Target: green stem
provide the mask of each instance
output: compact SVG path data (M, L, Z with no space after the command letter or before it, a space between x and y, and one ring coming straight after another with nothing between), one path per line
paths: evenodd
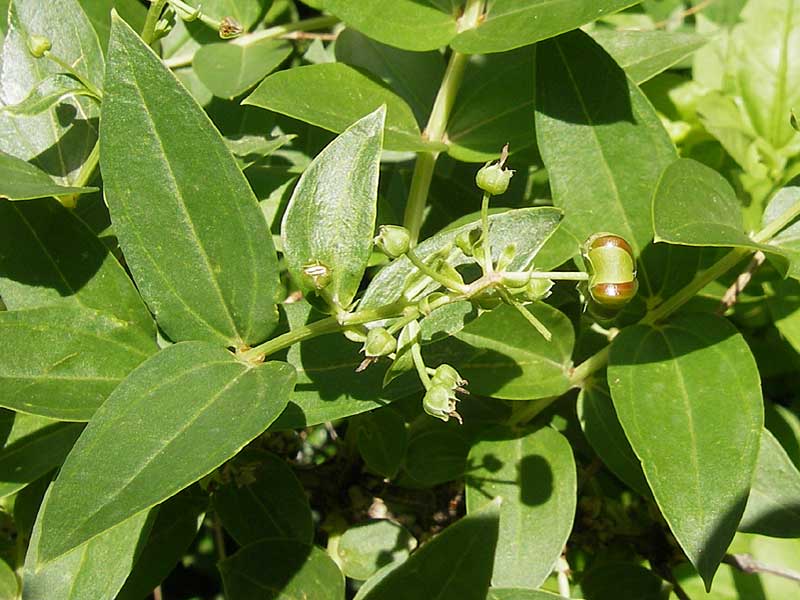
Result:
M589 273L580 271L575 272L573 271L534 271L530 273L531 280L532 279L565 280L566 281L587 281L590 277Z
M412 359L421 381L426 390L430 389L431 385L431 379L428 374L428 370L425 365L421 352L421 348L419 343L414 343L411 348Z
M96 168L99 162L99 140L94 145L92 150L84 162L73 185L77 187L83 187L90 183Z
M210 28L219 33L221 26L221 22L207 15L200 10L198 14L197 19ZM194 15L197 8L186 3L181 0L167 0L173 7L187 15Z
M406 253L407 257L414 266L427 276L448 289L456 292L463 293L466 291L467 287L440 274L428 265L410 248Z
M329 317L297 328L241 353L239 357L246 361L256 361L307 339L341 331L352 325L362 324L401 315L407 304L401 301L374 309L368 309L338 316Z
M491 248L489 242L489 220L488 209L491 196L488 192L484 192L481 205L481 233L480 242L482 243L483 255L483 270L485 274L490 275L494 272L491 256Z
M246 46L262 40L275 39L296 32L310 31L332 27L340 22L338 18L330 16L321 16L264 29L240 36L230 42L235 45ZM184 67L191 65L194 57L194 52L187 54L165 59L164 63L168 68L173 69Z
M800 201L797 201L757 233L753 235L753 240L758 243L764 243L770 239L788 225L800 215Z
M450 114L463 78L464 71L470 56L456 52L452 52L423 135L431 142L443 142ZM418 153L404 216L404 226L410 231L412 247L418 242L431 182L439 152L423 151ZM484 10L484 0L467 0L463 15L460 22L460 31L476 27Z
M141 36L142 40L149 46L153 44L154 40L156 26L161 15L167 3L167 0L151 0L151 3L147 13Z

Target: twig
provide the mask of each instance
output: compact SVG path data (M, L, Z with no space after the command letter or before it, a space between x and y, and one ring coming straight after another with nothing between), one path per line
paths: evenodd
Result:
M752 279L754 273L765 261L765 254L758 250L753 256L745 271L740 274L733 283L726 291L721 300L716 314L722 314L736 303L740 294Z
M747 574L768 573L800 583L800 572L765 564L757 560L748 554L726 554L722 562L726 564L730 565Z
M333 41L337 39L339 33L316 33L310 32L296 31L284 34L280 36L280 39L299 40L316 39L324 41Z
M220 560L224 560L227 556L226 552L224 536L220 519L216 511L213 516L212 525L216 549Z
M153 591L153 599L156 600L163 600L163 596L160 584Z

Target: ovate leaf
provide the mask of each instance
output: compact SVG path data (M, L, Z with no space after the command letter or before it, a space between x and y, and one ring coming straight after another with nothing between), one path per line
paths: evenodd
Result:
M345 309L350 305L357 292L371 253L376 214L378 178L386 108L382 107L354 124L331 143L317 156L300 178L284 215L281 232L284 252L290 272L305 293L316 293L314 282L304 271L310 265L320 265L329 272L329 280L320 293L332 306Z
M242 546L267 538L276 538L299 541L308 544L312 543L314 530L311 511L303 487L285 460L271 453L248 450L242 453L226 467L229 480L215 490L213 498L214 506L227 532Z
M357 444L359 452L367 467L372 471L385 477L394 477L402 464L404 459L408 440L405 423L401 415L390 407L378 410L372 411L358 418L357 423Z
M385 124L386 150L415 150L430 149L431 145L423 140L413 112L404 100L387 87L353 68L341 63L330 63L300 67L277 72L266 79L242 103L257 106L298 119L337 133L343 132L357 120L385 105L386 109Z
M504 305L483 314L449 339L423 348L423 354L429 364L447 363L454 365L469 383L468 388L472 393L512 400L527 400L559 395L570 389L569 371L574 340L574 334L571 322L563 313L543 302L538 302L523 308L529 311L546 326L553 336L549 342L513 307Z
M636 326L624 329L612 344L608 379L617 415L629 441L640 461L653 495L674 535L708 587L743 514L757 457L763 421L763 409L758 369L746 343L738 332L725 319L709 314L687 314L661 326Z
M592 381L590 385L581 390L578 400L577 409L581 427L589 443L610 471L637 492L644 496L649 496L649 488L638 459L628 441L617 417L606 382Z
M54 561L44 561L41 553L42 517L52 498L52 484L45 497L34 527L25 561L23 576L23 597L27 599L68 600L79 598L115 598L131 570L152 524L147 511L135 516L65 554Z
M364 69L378 77L408 103L417 119L418 124L422 126L426 123L445 70L445 63L439 51L415 52L404 50L383 44L353 29L347 28L340 33L336 39L335 50L337 61L358 68Z
M3 47L0 77L0 106L12 106L23 102L42 81L64 70L50 60L33 58L29 50L29 35L46 36L52 43L51 53L71 66L97 88L101 88L105 67L101 48L94 30L77 0L54 0L42 3L37 0L16 0L10 5L9 20L10 28ZM0 112L0 150L23 160L31 162L54 178L57 183L67 186L74 183L97 138L97 121L99 112L93 100L84 98L66 100L32 117Z
M467 476L467 513L471 514L488 504L497 496L503 499L500 508L500 527L492 580L493 586L534 588L539 587L551 572L562 551L571 530L576 507L577 481L575 464L569 442L555 430L546 427L529 433L518 433L501 427L482 434L481 439L471 450L469 458L472 468Z
M266 39L247 44L227 43L220 43L204 45L194 55L193 68L201 82L209 88L216 96L229 99L236 97L248 90L281 64L292 53L292 47L285 42Z
M49 175L30 163L0 151L0 199L4 198L10 200L21 200L86 193L97 191L97 188L89 187L67 187L56 184Z
M500 52L531 44L577 28L602 16L610 14L637 3L637 0L494 0L489 6L487 13L476 28L461 32L451 43L454 50L470 54Z
M101 137L101 158L105 194L114 227L127 262L140 291L165 333L174 340L199 339L237 347L264 340L278 321L274 301L277 290L277 260L269 232L251 189L211 121L155 54L117 16L112 25Z
M410 558L387 574L363 596L361 600L404 600L408 598L437 598L441 600L485 600L489 587L495 550L498 540L499 502L493 502L486 508L461 519L413 553Z
M707 42L707 38L699 35L679 32L656 31L620 31L603 29L591 33L592 38L605 49L626 72L631 79L639 85L684 59Z
M432 486L459 478L465 473L467 465L467 458L469 451L469 440L463 433L439 422L434 422L421 429L412 433L409 440L405 458L405 470L412 479L426 486Z
M40 556L43 561L51 560L131 517L168 498L213 470L267 428L285 407L295 377L293 367L281 362L269 362L256 366L241 363L227 350L210 343L187 342L169 346L144 363L119 386L103 405L79 439L61 470L43 518Z
M336 551L344 573L348 577L359 580L366 580L381 568L387 565L404 561L417 546L417 540L402 526L386 519L360 523L349 528L340 538Z
M780 249L791 261L788 274L795 279L800 279L800 220L796 219L772 238L770 244ZM800 186L790 186L780 189L768 204L763 216L763 226L768 225L786 211L791 209L795 204L800 203Z
M457 34L457 11L447 11L433 0L326 0L325 8L340 18L349 26L383 43L413 51L435 50L445 45Z
M752 485L745 512L739 525L739 531L767 535L773 537L800 537L800 473L778 441L766 428L762 433L759 452Z
M581 581L581 597L587 600L604 600L616 597L632 600L661 600L662 594L663 580L654 573L636 564L619 562L609 562L598 566L589 570Z
M665 241L670 243L699 246L736 247L765 251L771 255L785 271L789 262L774 246L755 242L745 233L740 204L732 187L718 172L692 159L679 159L664 170L658 182L653 198L653 224L656 241Z
M256 598L269 598L273 600L292 600L305 597L321 600L341 600L346 592L343 574L326 552L317 547L293 540L267 539L245 546L232 556L220 562L218 567L222 575L226 596L230 600L252 600Z
M554 203L565 210L565 226L582 241L594 232L607 231L621 235L631 244L637 255L652 239L650 203L654 186L663 169L677 158L675 150L651 105L610 56L585 33L574 31L538 45L536 52L537 76L536 130L540 151L549 175Z

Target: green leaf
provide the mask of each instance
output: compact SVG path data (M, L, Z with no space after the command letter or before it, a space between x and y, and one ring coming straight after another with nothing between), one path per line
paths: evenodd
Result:
M266 1L264 0L187 0L190 5L200 7L204 13L217 20L220 20L226 17L232 17L238 22L247 30L257 24L259 20L264 18L273 0Z
M776 438L766 428L762 433L758 459L746 508L739 526L740 531L755 533L776 537L796 538L800 536L800 473Z
M365 357L360 352L361 345L352 342L341 335L326 335L307 340L290 348L286 360L297 370L297 385L292 393L288 407L273 425L270 430L297 429L344 418L378 408L419 389L418 381L383 389L383 379L389 361L380 362L359 373L355 371ZM318 318L320 313L313 313L307 301L283 305L292 329L296 329Z
M789 118L791 109L800 106L800 64L798 60L800 44L800 13L794 1L776 0L763 0L746 4L741 14L744 23L734 30L733 41L737 58L736 65L736 83L745 108L756 131L776 149L791 145L797 152L800 136L790 127Z
M426 361L434 365L443 362L454 365L469 383L468 388L471 393L511 400L527 400L559 395L570 389L569 372L574 341L574 333L571 322L563 313L543 302L538 302L524 307L543 323L553 335L552 341L548 341L513 307L504 305L483 314L452 337L422 349Z
M174 340L198 339L239 347L264 340L278 321L273 303L277 292L277 260L267 226L244 176L206 115L150 49L144 45L128 25L115 16L112 27L101 136L101 160L106 199L117 236L138 287L165 333ZM187 145L185 135L191 131L192 143Z
M277 72L268 77L243 101L242 105L253 105L298 119L337 133L343 132L359 119L385 105L385 149L390 150L430 150L440 148L423 140L413 112L403 99L383 84L355 69L339 62L305 66Z
M23 597L33 599L46 598L50 600L70 600L80 598L115 598L132 568L144 540L148 535L152 521L146 511L138 514L54 560L49 560L42 555L43 516L53 500L54 485L51 485L45 497L34 527L25 561L23 577Z
M97 191L95 187L67 187L56 184L49 175L30 163L0 151L0 199L19 200L42 198L50 196L63 196L75 194L82 194Z
M215 489L213 500L214 507L228 533L242 546L267 538L294 540L308 544L313 543L314 527L307 497L301 484L285 460L272 453L251 451L242 452L227 468L231 480Z
M208 505L208 497L196 484L175 496L160 505L148 537L130 574L114 600L142 600L172 571L196 536L202 524L204 513Z
M630 243L637 256L652 239L651 198L658 177L666 166L676 160L675 150L651 105L610 56L585 33L575 31L538 45L536 50L537 78L536 127L538 144L550 178L554 204L564 209L566 226L573 235L582 241L594 232L607 231L621 235Z
M488 10L478 27L461 32L453 39L451 46L455 51L470 54L480 54L505 51L532 44L577 28L598 18L610 14L637 3L638 0L494 0L489 6Z
M420 321L420 341L424 344L432 343L451 336L462 330L465 326L478 317L478 310L469 300L461 300L447 304L434 310Z
M52 42L52 54L70 65L97 88L101 88L105 69L102 51L95 32L77 0L55 0L44 3L34 0L16 0L11 4L9 16L10 29L4 43L0 73L0 106L16 105L22 102L41 81L64 70L50 60L33 58L28 47L29 35L47 36ZM63 102L36 116L20 116L0 111L0 150L25 161L30 161L55 179L57 183L68 186L74 183L97 138L97 120L99 111L94 101L87 99L71 99Z
M10 430L0 453L0 497L5 497L16 492L61 465L83 428L81 425L57 423L49 419L18 413L2 411L3 425L7 422Z
M564 597L557 594L545 591L519 588L490 588L486 600L556 600Z
M492 249L492 257L495 262L506 247L513 244L516 249L515 258L506 269L510 271L527 269L532 264L539 250L558 227L562 217L562 212L552 207L538 207L513 210L490 216L489 242ZM401 257L382 269L369 285L360 304L360 308L372 308L395 302L404 296L410 300L421 296L426 289L416 285L408 289L409 279L417 270L406 257ZM415 248L415 252L423 259L453 244L455 239L460 233L469 231L480 226L477 221L455 228L445 230L422 242ZM447 261L454 266L474 262L472 258L465 257L461 251L453 248Z
M32 116L39 114L49 109L68 96L88 96L96 99L93 93L78 80L71 76L59 73L50 75L38 82L31 90L28 96L19 103L2 107L0 111L15 115Z
M757 458L759 439L764 422L759 373L743 337L725 319L709 314L689 314L677 317L667 324L658 327L639 325L624 329L612 344L608 379L617 415L629 441L640 461L651 490L672 532L708 587L733 535L743 512Z
M580 425L589 443L606 466L622 481L644 497L650 497L649 488L638 459L628 441L617 417L606 382L592 380L591 384L583 388L579 394L577 408Z
M784 254L789 258L791 262L788 275L795 279L800 279L800 220L795 219L792 223L774 236L770 241L770 245L776 246ZM794 205L800 202L800 186L790 186L783 188L777 192L767 206L763 216L763 226L767 225Z
M136 327L154 339L155 326L139 295L122 267L108 249L76 215L54 199L14 202L0 201L0 293L7 308L13 310L51 306L70 306L84 308L87 312L114 317L120 321L118 325Z
M5 600L16 600L19 596L19 586L17 577L14 571L5 560L0 560L0 599Z
M270 425L285 407L295 379L293 367L281 362L269 362L256 366L241 363L227 350L206 342L184 342L166 348L141 365L120 385L101 407L79 439L61 470L43 519L40 552L43 561L49 561L129 518L163 501L204 476L235 454Z
M417 546L417 541L404 527L391 521L382 519L364 522L351 527L340 537L337 548L337 554L344 574L348 577L362 581L368 579L383 566L404 561Z
M775 281L770 283L773 293L767 297L767 305L771 314L773 322L783 338L798 352L800 352L800 282L793 279L781 281Z
M653 225L656 241L695 246L736 247L760 250L770 254L784 272L788 267L788 260L774 246L755 242L745 233L740 204L732 187L718 172L692 159L679 159L665 169L659 180L653 196Z
M358 418L357 424L357 444L359 452L365 463L370 470L385 477L391 478L395 476L404 460L408 442L405 423L401 415L391 408L386 408L372 411Z
M640 85L684 59L703 46L708 41L706 37L690 33L659 31L631 31L597 30L591 33L592 38L605 49L634 82Z
M500 427L482 434L479 442L473 446L469 458L471 468L466 478L467 494L467 513L471 514L488 504L493 498L501 497L498 549L495 555L492 582L494 586L533 588L539 587L551 573L571 531L576 507L577 485L576 468L569 442L558 432L547 427L524 434Z
M492 574L492 565L498 538L499 503L495 502L485 509L462 518L414 552L408 560L386 574L361 600L405 600L409 598L436 598L440 600L485 600Z
M96 32L103 50L108 46L111 24L111 13L113 8L135 31L141 31L144 25L147 11L146 7L136 0L78 0Z
M281 64L292 53L292 47L285 42L267 39L247 44L227 43L208 44L201 47L194 56L193 63L194 70L201 82L209 88L216 96L230 99L240 95L252 87Z
M269 598L273 600L292 600L298 598L312 598L320 600L342 600L345 596L345 584L343 575L330 557L320 548L293 540L267 539L246 546L230 557L217 564L222 576L227 600L252 600L256 598Z
M302 175L290 200L283 218L281 233L284 253L290 273L305 293L315 292L314 283L303 270L309 265L322 265L329 273L330 280L320 293L328 304L339 309L346 309L352 302L359 287L372 250L372 236L375 226L379 169L386 109L382 107L358 121L338 137L320 153Z
M435 50L447 44L457 33L457 13L444 11L434 0L326 0L325 8L341 19L349 26L385 44L413 51Z
M424 428L418 431L413 431L410 436L405 458L405 469L409 476L417 482L426 486L432 486L459 478L464 475L467 467L467 458L470 448L468 438L458 430L439 422L433 422L429 420Z
M664 597L662 592L663 580L652 572L636 564L617 562L603 564L590 570L586 574L581 581L581 596L587 600L606 600L610 598L624 598L628 600L660 600Z
M536 143L533 112L534 98L534 53L530 47L517 51L477 57L468 64L462 85L453 107L452 115L447 125L448 153L459 161L481 162L497 158L506 142L512 152L517 152Z
M61 420L87 421L115 388L136 367L157 350L152 334L105 312L95 312L76 306L49 306L44 308L0 312L0 334L4 342L0 347L0 405L14 410Z
M346 28L337 36L335 47L335 52L337 61L369 72L378 77L408 103L421 127L426 124L445 71L445 64L442 56L438 51L420 52L411 52L382 44L353 29Z

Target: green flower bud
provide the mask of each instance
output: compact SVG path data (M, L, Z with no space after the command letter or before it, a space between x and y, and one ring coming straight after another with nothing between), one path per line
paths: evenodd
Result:
M450 416L456 416L455 407L456 409L456 398L454 393L447 387L440 385L432 385L426 393L423 399L423 407L426 413L445 422L449 420Z
M454 390L467 384L466 380L462 378L455 368L448 364L443 364L437 367L432 378L432 384L445 386L450 389Z
M503 272L501 276L501 283L507 288L513 290L519 290L525 288L530 282L530 272L526 271L520 272Z
M378 357L385 356L395 351L397 347L397 342L393 336L383 327L376 327L368 331L363 350L366 357Z
M357 325L348 327L343 330L343 335L349 340L358 343L363 343L366 341L368 332L363 325Z
M378 249L389 257L393 259L403 255L408 251L410 244L410 233L405 227L390 225L382 225L379 229L378 236L373 240Z
M317 290L325 288L331 282L331 270L325 265L318 261L311 261L302 267L302 276L306 287L311 287Z
M475 252L475 246L478 242L481 236L481 232L479 228L474 228L470 230L462 232L456 237L455 244L466 256L474 256Z
M523 293L525 299L533 302L542 300L548 297L551 293L551 289L554 285L553 280L537 278L531 278Z
M496 269L499 271L504 271L511 263L516 255L516 244L510 244L504 248L497 260Z
M237 37L243 33L243 28L239 22L232 17L228 16L221 19L219 30L219 35L221 39L231 39Z
M52 44L49 38L39 35L30 35L28 39L28 47L32 56L36 58L41 58L52 48Z
M507 190L514 171L504 168L502 162L496 163L487 162L486 165L479 170L476 176L476 184L482 190L492 195L498 195L502 194Z

